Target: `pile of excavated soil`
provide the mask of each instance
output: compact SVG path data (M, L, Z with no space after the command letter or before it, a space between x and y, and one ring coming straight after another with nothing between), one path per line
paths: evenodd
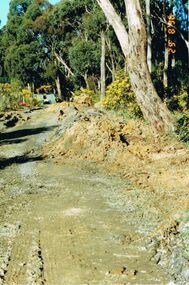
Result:
M43 152L45 156L55 157L61 164L61 159L66 161L67 159L80 160L88 160L97 161L105 166L109 173L119 173L129 179L135 187L146 193L152 193L156 199L157 203L153 205L162 211L164 219L150 237L149 242L153 252L153 259L171 275L177 284L188 284L189 276L188 264L189 256L189 190L189 151L185 145L172 137L158 134L142 121L138 120L133 120L125 121L122 117L110 112L105 112L92 108L77 108L73 106L59 110L58 118L60 125L53 141L44 147ZM148 212L147 208L144 215Z
M73 106L61 108L59 116L58 115L60 126L54 140L44 148L44 155L61 158L66 158L86 160L93 160L106 163L111 170L116 171L120 171L132 181L135 185L153 190L164 188L171 191L187 191L189 186L189 178L188 174L189 168L189 152L184 144L180 143L175 139L158 134L147 125L140 120L135 120L125 121L122 117L110 112L105 112L92 108L77 108Z
M124 131L123 129L125 125L120 121L113 120L109 117L105 115L100 111L92 109L84 110L80 111L75 107L70 107L62 111L62 117L59 116L59 121L62 123L57 133L56 141L46 147L46 154L57 155L64 157L71 158L83 159L99 161L103 161L108 159L108 157L114 157L117 152L124 152L126 148L128 143L126 138L124 135Z

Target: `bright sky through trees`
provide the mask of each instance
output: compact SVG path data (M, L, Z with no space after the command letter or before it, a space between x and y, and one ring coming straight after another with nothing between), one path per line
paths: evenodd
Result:
M5 25L6 24L7 16L9 8L9 4L10 0L0 0L1 4L0 2L0 15L1 25L0 25L1 27ZM52 4L55 4L59 2L59 0L50 0L48 1Z

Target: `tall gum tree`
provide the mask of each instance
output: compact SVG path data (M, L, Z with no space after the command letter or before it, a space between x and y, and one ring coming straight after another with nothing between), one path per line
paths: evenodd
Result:
M144 21L143 20L141 8L139 0L124 0L127 14L128 26L128 32L126 29L120 17L116 12L113 6L109 0L96 0L100 6L104 13L107 19L112 26L116 34L127 62L127 70L129 74L133 90L136 96L137 102L141 109L145 119L151 123L157 130L168 131L174 129L174 122L171 114L164 103L162 102L157 93L152 82L149 70L147 64L147 58L146 49L147 39Z
M152 72L152 44L151 27L151 13L150 0L145 0L146 12L146 18L147 34L147 62L150 73Z

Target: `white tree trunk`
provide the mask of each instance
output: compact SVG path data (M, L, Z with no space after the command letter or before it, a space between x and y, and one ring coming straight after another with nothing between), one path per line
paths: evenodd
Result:
M89 83L88 80L88 71L86 71L83 76L84 80L85 80L86 88L89 89L90 89Z
M169 61L169 56L167 47L165 47L164 60L163 76L163 84L166 89L168 86L168 77Z
M115 11L112 5L109 0L97 0L98 3L102 9L104 13L110 24L113 27L118 39L122 49L125 56L128 55L128 49L129 41L127 32L123 24L121 19L117 13Z
M61 63L64 67L65 70L67 74L67 77L73 76L74 74L72 71L60 55L55 52L54 53L55 57L59 63Z
M112 82L116 81L115 80L116 67L115 66L114 58L111 45L111 40L107 38L106 39L106 44L109 50L110 57L111 61L111 67L109 66L107 62L106 61L106 65L108 69L111 73L112 77Z
M127 70L129 74L133 90L136 96L137 102L141 109L145 119L147 119L156 129L163 130L169 130L174 128L173 121L171 114L168 110L166 106L161 100L158 96L156 91L153 85L147 64L146 43L147 42L145 26L143 19L139 0L125 0L125 4L127 13L129 32L127 33L126 29L119 15L117 14L109 0L97 0L105 15L109 22L112 26L117 36L126 59L127 63Z
M164 60L163 75L163 84L164 88L167 88L168 86L168 81L169 65L169 55L167 47L167 44L168 40L166 27L164 27L165 42L164 51Z
M146 0L146 14L147 30L147 62L150 73L152 72L152 45L151 28L151 15L150 4L150 0Z
M58 75L55 81L56 85L56 86L58 97L61 101L62 99L62 95L60 83L60 79Z
M105 98L106 84L106 75L105 64L106 48L105 34L103 30L101 33L101 101Z

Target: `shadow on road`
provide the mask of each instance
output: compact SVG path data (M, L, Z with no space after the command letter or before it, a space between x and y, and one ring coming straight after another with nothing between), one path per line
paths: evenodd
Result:
M13 164L21 164L34 161L39 161L43 160L43 157L41 156L28 156L26 153L25 155L19 156L8 158L0 158L0 169L3 169Z
M22 129L10 132L0 133L0 141L16 139L22 137L30 136L45 132L52 130L58 126L52 126L48 127L34 128Z

